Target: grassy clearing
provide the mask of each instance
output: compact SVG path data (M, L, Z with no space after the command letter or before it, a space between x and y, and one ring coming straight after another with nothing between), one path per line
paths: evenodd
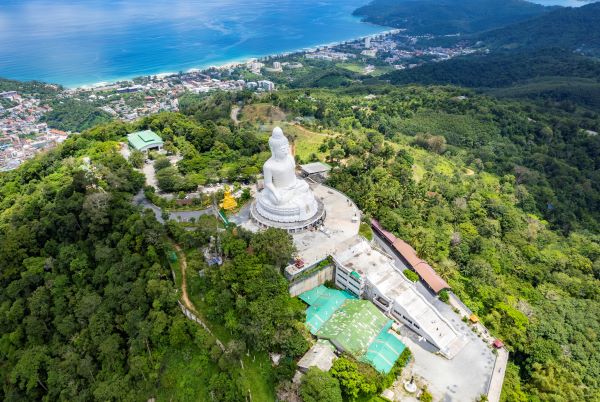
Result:
M244 106L240 113L239 118L240 122L249 122L254 124L259 123L264 123L285 120L286 114L282 110L277 107L267 103L258 103Z
M311 131L301 126L297 125L286 124L284 130L289 135L295 138L295 152L303 161L307 161L313 153L321 160L325 160L326 154L319 151L319 147L323 142L323 140L331 136L328 134Z
M337 63L336 66L347 70L353 72L361 74L365 74L365 68L368 64L360 63ZM373 76L379 76L394 70L393 66L377 66L374 71L367 74Z
M356 63L337 63L336 66L353 72L363 74L364 72L365 65L360 64Z
M359 234L365 238L369 241L373 239L373 233L371 228L369 224L364 222L361 222L359 229Z
M267 353L258 353L254 354L250 351L250 356L244 356L243 361L244 369L240 371L242 383L245 389L249 390L253 401L275 401L276 396L274 390L275 385L273 381L273 371L269 357Z

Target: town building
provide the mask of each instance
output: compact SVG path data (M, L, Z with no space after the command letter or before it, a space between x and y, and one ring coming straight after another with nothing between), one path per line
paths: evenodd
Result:
M329 341L319 339L305 354L296 365L301 372L306 373L310 367L316 367L323 371L329 371L331 368L336 357L335 348Z
M319 180L325 179L328 175L331 170L331 166L321 162L313 162L306 164L300 165L301 173L303 177L308 178Z
M272 91L275 89L275 85L272 81L266 80L261 80L259 81L258 82L258 87L266 91Z
M428 288L436 294L438 294L443 290L450 289L449 284L439 276L431 266L425 261L419 258L415 250L407 243L402 240L397 238L391 233L383 228L378 221L372 219L371 222L372 227L385 241L392 249L405 265L415 271L420 277Z

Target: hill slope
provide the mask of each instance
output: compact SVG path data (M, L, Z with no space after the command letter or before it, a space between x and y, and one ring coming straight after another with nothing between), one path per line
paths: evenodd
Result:
M517 23L493 31L480 34L477 39L483 41L489 49L524 49L563 48L594 56L600 55L600 2L576 8L563 8L546 13L530 20Z
M518 81L545 76L578 77L596 79L600 76L600 64L592 59L560 49L545 49L534 52L499 52L466 56L449 60L444 62L427 64L413 69L395 71L383 77L395 84L419 83L428 84L451 84L475 88L482 87L504 87L509 86Z
M407 241L450 283L454 291L482 320L490 330L508 344L511 352L503 389L503 401L595 401L599 399L600 352L600 246L598 242L598 226L588 231L575 229L567 236L561 234L540 218L541 214L552 220L558 218L567 224L586 221L584 215L598 209L600 202L597 173L600 138L578 131L575 113L562 120L543 109L538 112L516 102L498 101L463 89L413 86L400 88L356 86L337 90L313 89L308 97L303 90L278 92L277 103L291 116L313 110L311 127L322 127L340 134L326 139L321 149L336 166L332 171L328 183L348 195L365 213L378 219L386 228ZM584 195L589 186L596 187L595 195ZM536 212L535 199L541 201Z
M431 34L442 35L460 33L473 33L501 27L518 21L522 21L546 12L551 8L521 0L375 0L371 3L354 11L354 15L363 17L365 21L381 25L407 29L409 33L418 34Z
M552 11L527 21L518 23L496 30L471 36L471 41L487 48L487 52L462 57L434 64L426 64L411 70L395 71L382 77L394 84L420 83L427 84L451 84L477 88L508 88L515 86L514 96L539 97L572 102L593 108L600 104L600 92L597 84L600 76L600 61L596 58L588 56L600 54L600 2L577 8L563 8ZM576 84L573 88L566 88L564 82ZM502 91L503 96L512 96L510 90ZM530 80L535 80L538 84L532 88ZM555 77L562 77L559 83ZM541 81L545 81L544 85L540 88Z

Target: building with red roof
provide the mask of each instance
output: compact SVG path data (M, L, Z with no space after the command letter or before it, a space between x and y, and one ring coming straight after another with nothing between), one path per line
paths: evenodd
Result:
M377 220L371 218L371 225L374 230L385 239L396 253L407 266L416 272L430 289L437 294L444 289L450 289L449 284L437 274L433 268L425 261L420 258L412 247L404 241L398 238L390 232L384 229Z

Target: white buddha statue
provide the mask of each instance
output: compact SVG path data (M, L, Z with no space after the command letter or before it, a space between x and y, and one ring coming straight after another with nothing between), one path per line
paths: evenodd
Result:
M298 222L309 219L317 213L318 205L313 193L305 181L296 177L295 172L295 161L290 152L289 142L280 128L275 127L269 140L269 145L272 155L263 166L264 180L264 190L257 196L257 211L263 216L271 220L279 222Z

